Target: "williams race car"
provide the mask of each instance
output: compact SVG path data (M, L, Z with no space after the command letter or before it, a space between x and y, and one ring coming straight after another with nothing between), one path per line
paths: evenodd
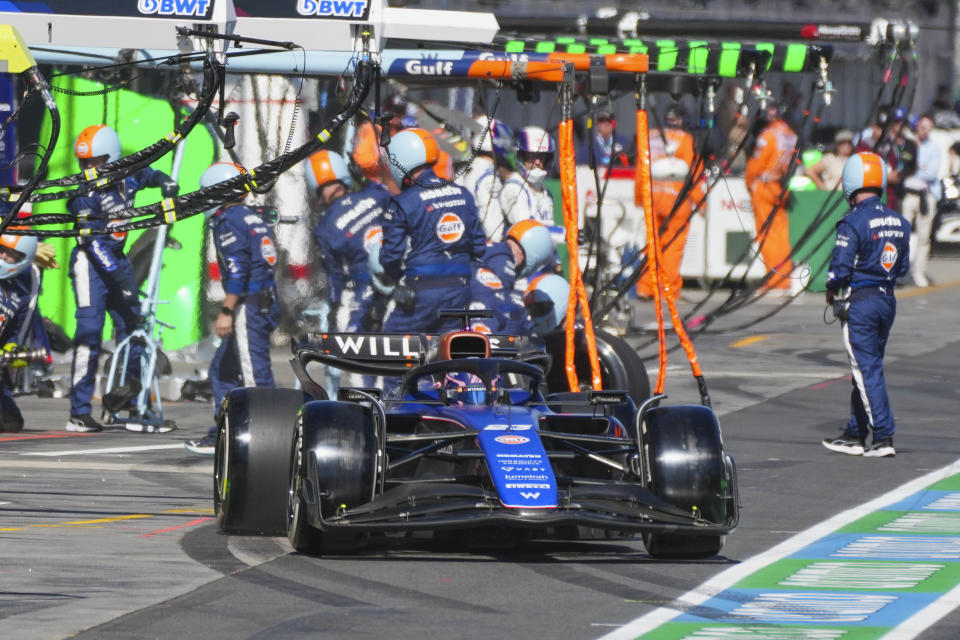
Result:
M519 339L464 330L438 336L323 334L308 346L297 347L292 363L303 390L240 388L227 395L219 423L215 461L215 511L221 531L287 537L298 552L320 553L361 548L371 533L464 529L550 531L602 530L641 534L648 552L654 557L693 558L714 556L739 520L734 460L724 451L717 416L705 406L662 406L663 396L635 399L621 390L551 393L544 372L551 360L545 352L523 352ZM371 388L342 388L332 400L307 369L325 364L361 374L399 377L399 384L387 394Z

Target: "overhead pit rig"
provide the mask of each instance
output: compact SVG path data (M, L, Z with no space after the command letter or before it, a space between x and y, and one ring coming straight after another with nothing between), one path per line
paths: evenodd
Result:
M16 26L39 63L103 65L103 57L114 58L120 49L135 49L139 64L158 66L178 63L204 69L204 84L196 114L212 109L225 72L337 76L356 68L344 109L322 127L309 142L221 184L124 212L125 230L167 226L237 196L267 191L277 177L326 144L337 130L361 110L373 90L379 103L378 76L431 86L484 81L516 88L525 98L534 96L531 86L555 87L561 103L558 123L562 147L572 164L574 102L582 95L589 110L610 93L633 94L637 104L638 149L647 148L647 97L653 92L696 95L703 115L714 114L717 85L726 78L742 82L748 106L763 105L769 94L763 82L764 73L801 73L812 77L822 105L806 109L811 114L829 103L832 89L828 75L831 47L824 42L857 40L893 51L886 78L909 54L916 31L907 24L881 23L854 26L808 25L765 30L773 42L737 42L699 39L706 25L690 23L669 25L675 39L664 39L652 21L621 19L615 23L554 23L539 21L525 25L515 20L502 32L493 14L390 8L384 0L331 2L303 0L253 9L240 16L233 1L151 0L91 3L82 7L70 0L47 0L48 12L0 10L0 19ZM41 183L39 171L27 184L12 188L10 199L17 209L24 202L68 197L70 189L50 193L86 180L115 181L173 149L200 118L196 115L154 145L101 169L96 175L77 175ZM575 264L568 328L572 327L578 305L590 329L590 307L600 306L600 318L609 313L647 267L645 259L625 266L610 282L585 282ZM579 219L574 172L561 170L564 220L572 257L575 261ZM649 246L661 244L649 216L649 157L641 152L637 174L636 199L646 212ZM45 214L22 218L33 234L68 237L73 232L46 226L71 222L70 215ZM701 385L702 401L709 402L693 350L682 329L691 317L682 318L670 304L671 317ZM737 290L715 310L701 315L708 320L743 306L750 298ZM660 295L656 295L661 366L666 352ZM723 38L756 33L756 24L719 31ZM727 168L721 161L709 177L717 185ZM906 66L900 72L900 97L908 88ZM594 386L599 386L595 356L590 376ZM571 387L578 384L576 373L567 365ZM687 176L687 193L699 177ZM56 145L54 134L46 150ZM601 36L590 33L595 24Z

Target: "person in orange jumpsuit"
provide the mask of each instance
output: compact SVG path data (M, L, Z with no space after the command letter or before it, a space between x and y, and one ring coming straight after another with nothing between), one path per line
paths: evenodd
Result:
M766 124L757 137L753 153L746 163L745 180L751 196L760 253L767 270L774 272L765 283L764 289L790 289L790 279L792 267L788 217L784 205L787 196L780 197L783 190L782 182L786 176L797 141L797 134L779 117L779 106L772 102L765 108Z
M700 188L696 185L681 202L677 201L694 160L694 147L692 135L683 130L684 111L680 105L671 105L666 110L663 129L654 129L649 132L649 137L653 198L653 216L660 234L662 253L661 269L663 276L664 293L674 299L679 297L683 284L680 269L696 192ZM655 284L653 269L647 268L637 285L638 297L652 298Z

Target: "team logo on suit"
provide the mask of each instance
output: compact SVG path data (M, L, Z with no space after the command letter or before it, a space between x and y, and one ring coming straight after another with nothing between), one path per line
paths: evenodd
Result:
M896 246L890 242L886 242L881 257L881 265L888 273L893 268L897 261L898 253Z
M273 267L276 263L277 259L277 251L275 246L269 237L265 236L261 240L261 253L264 260Z
M485 286L489 288L499 290L503 288L503 284L500 278L492 271L486 268L479 268L476 275L478 281Z
M453 213L446 213L439 220L436 227L437 237L443 242L447 244L455 243L461 239L465 231L465 225L459 216Z

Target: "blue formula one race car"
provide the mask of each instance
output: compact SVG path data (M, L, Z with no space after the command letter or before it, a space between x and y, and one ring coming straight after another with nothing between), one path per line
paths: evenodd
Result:
M603 530L641 535L649 554L660 558L701 558L715 555L739 518L734 460L724 451L718 420L705 406L661 406L662 396L645 398L638 408L625 390L549 393L544 371L551 359L543 352L522 353L519 339L464 330L438 336L322 334L308 346L297 347L292 363L304 390L240 388L227 395L219 424L215 462L215 509L220 530L231 533L286 536L298 552L323 553L361 548L372 533L458 530L520 530L535 536L560 531ZM400 383L388 393L368 388L342 388L332 400L307 370L323 364L362 374L399 377Z

